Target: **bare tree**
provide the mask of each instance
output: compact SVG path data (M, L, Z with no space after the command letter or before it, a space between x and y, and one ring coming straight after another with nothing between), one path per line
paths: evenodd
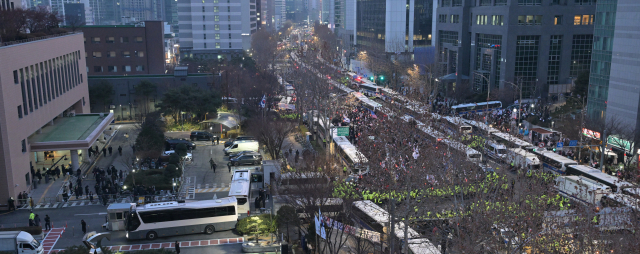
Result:
M264 117L254 117L250 122L249 126L251 126L249 130L265 147L272 159L279 159L281 152L283 143L286 138L296 130L296 126L295 123L280 119L274 116L269 115Z
M65 19L66 25L72 30L70 31L75 32L77 29L86 25L86 21L84 16L78 15L67 14L65 15Z

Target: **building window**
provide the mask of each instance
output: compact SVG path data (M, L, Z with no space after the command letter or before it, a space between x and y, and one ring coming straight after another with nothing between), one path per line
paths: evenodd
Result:
M595 5L597 1L598 0L575 0L576 5Z
M518 25L541 25L542 19L542 15L520 15L522 16L518 16Z
M228 30L231 30L231 25L229 24L228 26Z
M503 26L503 15L492 15L492 25L501 26Z
M537 72L539 49L539 40L540 36L517 36L516 54L515 61L515 69L514 76L520 78L524 85L522 88L522 93L524 98L531 98L533 94L537 80Z
M215 48L218 49L220 48L220 43L218 42L215 43Z
M123 51L122 54L122 56L126 58L130 57L130 51Z
M144 52L142 51L137 51L136 53L137 57L144 57Z
M24 138L21 142L22 148L22 152L25 153L27 152L27 148L26 141ZM28 180L28 175L27 178Z
M127 37L120 37L120 42L123 43L128 43L129 42L129 38Z
M122 68L124 72L131 72L131 66L123 66L123 68Z
M204 46L205 50L207 47L207 43L205 41Z
M542 0L518 0L518 5L525 6L537 6L541 5Z
M503 6L507 5L507 0L495 0L495 5L498 6Z
M554 18L554 25L562 25L563 17L562 15L556 15Z
M214 30L218 31L219 29L220 31L220 25L216 24L215 26L214 24Z
M117 72L117 67L115 66L108 66L108 72Z
M452 2L452 6L455 7L463 6L462 5L462 0L453 0Z
M143 37L139 36L135 38L135 41L138 43L142 43L143 41Z
M101 66L94 66L94 72L98 72L98 73L103 71L103 67Z
M16 70L13 71L14 84L19 84L18 71Z
M116 52L114 51L109 51L107 56L111 58L116 57Z
M214 21L219 21L219 15L214 15Z
M93 58L101 58L102 56L101 52L92 52Z
M106 42L107 43L114 43L115 39L114 37L107 37Z
M214 12L219 12L219 7L218 6L214 6Z
M547 84L558 84L559 79L560 65L560 60L562 47L562 35L552 35L550 41L549 58L548 63L548 67Z
M143 65L139 65L137 66L136 67L136 71L140 72L144 71L144 66Z
M475 91L486 91L489 84L484 78L479 76L482 75L489 79L494 70L493 76L500 77L500 65L501 53L502 37L501 35L485 34L476 34L476 70L480 75L474 77L474 87ZM494 87L499 87L500 83L499 77L491 80ZM493 50L493 54L487 54L488 50Z
M220 39L220 34L215 34L215 38L216 40Z
M92 39L92 43L100 43L101 39L100 37L93 37Z
M492 0L480 0L480 1L479 5L482 6L491 6L492 2Z
M570 76L576 78L581 72L589 71L590 67L592 50L593 44L593 35L589 34L590 35L574 35L573 38L571 57Z
M593 21L594 15L575 15L574 18L574 25L592 25L593 23Z
M233 43L229 42L229 48L232 48L232 44Z
M459 15L451 15L451 23L459 23Z
M488 15L477 15L477 20L476 24L479 25L488 25Z
M22 105L18 105L20 106L17 106L18 114L19 119L23 118L22 107Z
M203 30L206 30L206 25L203 24Z
M232 35L229 33L228 36L230 40L232 36Z

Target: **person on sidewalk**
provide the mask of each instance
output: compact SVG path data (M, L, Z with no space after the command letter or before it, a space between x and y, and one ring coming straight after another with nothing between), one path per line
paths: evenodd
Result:
M51 221L49 216L47 215L45 215L45 220L44 218L45 224L45 230L51 230Z
M231 162L230 162L228 163L227 164L229 173L231 173Z
M82 173L81 169L79 167L76 172L76 175L79 179Z
M210 167L214 172L215 174L214 163L214 162L212 158L210 158L209 164L210 162Z
M19 193L17 197L18 199L18 204L21 206L23 203L23 197L22 193Z
M85 221L82 219L81 221L81 225L83 233L86 234L87 228L86 230L87 225Z
M89 193L89 188L87 184L85 187L85 193L89 194L87 193Z
M15 199L14 201L13 197L10 197L8 201L8 211L16 210L15 205Z
M219 145L220 138L218 135L216 138L217 145Z
M108 148L109 156L113 155L112 154L112 149L113 151L112 146L109 146Z
M343 172L345 176L347 175L347 171L348 171L346 166L343 167Z
M215 161L212 160L212 165L213 173L216 173L216 169L217 165L216 165Z
M118 148L119 155L122 156L122 148L120 145Z
M103 156L106 157L107 155L107 151L105 147L103 147L102 150Z
M300 154L298 149L297 151L296 149L295 158L295 163L298 163L299 155Z
M175 243L175 250L177 254L180 254L180 244L177 240Z
M35 207L33 198L31 196L29 199L30 208L33 209Z
M93 203L93 193L89 191L88 193L90 202Z
M41 220L38 214L36 214L34 220L35 227L36 226L41 226Z

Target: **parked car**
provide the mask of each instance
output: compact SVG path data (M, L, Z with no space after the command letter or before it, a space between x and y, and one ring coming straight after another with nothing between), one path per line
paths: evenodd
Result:
M240 141L235 141L232 145L228 147L223 150L226 156L232 153L236 153L242 151L251 151L258 152L259 148L259 144L258 141L250 140L238 140Z
M237 157L242 155L249 154L259 154L258 152L250 151L239 151L241 152L233 153L229 154L229 159Z
M206 140L210 141L215 139L216 137L216 136L208 132L202 131L192 131L190 135L190 139L191 141L198 140Z
M230 158L230 163L235 166L241 165L245 165L249 164L250 165L257 165L261 164L262 160L262 155L258 153L251 153L249 154L244 154L234 158Z
M186 145L187 147L187 149L194 150L195 150L196 146L196 144L192 142L186 140L180 139L170 139L165 141L165 149L166 151L170 150L174 150L176 146L177 145L182 143Z
M246 140L258 140L254 137L250 136L240 136L229 140L224 143L224 146L225 148L232 145L235 141Z
M185 157L184 155L184 159L187 161L192 161L193 158L192 153L187 153ZM176 152L173 150L168 150L170 151L165 151L164 154L165 156L169 156L174 153Z

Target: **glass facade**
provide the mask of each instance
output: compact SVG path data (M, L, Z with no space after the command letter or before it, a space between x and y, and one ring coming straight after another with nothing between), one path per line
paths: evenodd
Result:
M617 0L601 0L597 2L595 19L593 43L594 43L591 66L589 90L588 95L588 113L590 117L595 119L604 117L608 95L609 80L612 55L612 44L614 36L617 4Z
M452 44L452 46L458 46L458 31L446 31L438 30L438 36L439 40L438 45L440 61L444 66L442 67L450 73L455 72L455 65L457 61L457 52L453 51L449 51L445 46L444 43ZM447 66L447 63L451 63L451 65Z
M487 73L486 77L489 78L493 74L495 78L492 81L494 87L498 88L500 84L500 65L501 55L502 35L482 34L476 34L476 70L483 73ZM482 85L478 84L473 84L477 91L487 91L487 80L481 79ZM485 54L486 50L490 48L494 54Z
M523 84L522 91L523 98L530 98L535 91L535 85L537 81L537 67L539 52L539 48L540 36L536 35L531 36L517 36L515 67L515 78L522 80Z
M590 35L574 35L573 38L571 58L570 77L576 78L579 74L583 72L588 71L591 63L591 56L593 44L593 35L589 34Z
M432 28L433 6L433 1L425 0L415 0L414 5L414 18L413 39L413 43L414 47L427 46L432 46L431 37Z
M550 41L549 57L548 64L548 70L547 83L551 85L558 84L559 77L560 71L560 67L562 47L561 48L562 42L562 35L552 35Z
M356 21L357 33L356 32L357 39L357 43L365 48L368 47L379 47L384 49L385 26L386 4L386 0L357 0L357 17Z

